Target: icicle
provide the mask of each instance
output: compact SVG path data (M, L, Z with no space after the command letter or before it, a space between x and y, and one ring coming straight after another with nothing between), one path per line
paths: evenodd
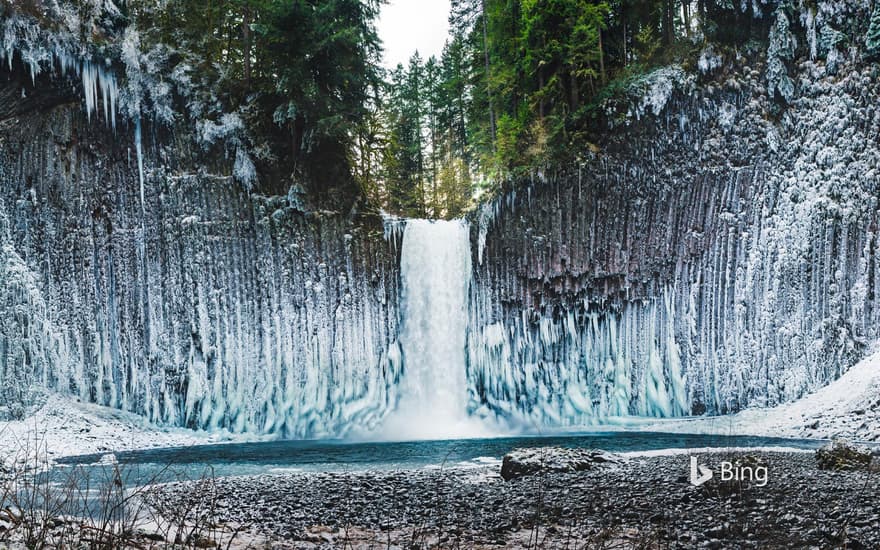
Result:
M391 243L395 250L399 248L406 225L407 220L393 215L381 210L380 214L383 220L383 229L385 241Z
M118 86L115 76L105 68L97 65L89 60L83 60L80 69L80 74L86 106L87 118L91 122L92 114L97 112L99 108L99 94L101 98L101 106L106 124L115 130L118 98L119 94ZM63 54L56 54L62 69L65 73L68 67L75 66L70 59Z
M105 122L108 122L115 132L116 126L116 117L118 94L118 86L114 75L106 69L102 67L98 72L99 81L102 93Z
M142 212L145 216L145 188L144 167L142 141L142 128L140 115L138 115L135 120L135 146L138 165L138 170L140 190L140 199Z
M90 122L92 113L95 109L97 101L97 87L96 83L97 77L97 70L90 61L83 61L81 71L81 77L86 105L87 118Z

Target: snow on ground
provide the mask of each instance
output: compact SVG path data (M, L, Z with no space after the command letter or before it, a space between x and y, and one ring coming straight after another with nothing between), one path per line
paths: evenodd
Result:
M640 451L633 451L618 453L621 456L628 458L646 458L664 456L690 455L708 453L723 453L727 451L746 452L760 452L765 453L769 452L790 453L813 453L813 450L793 447L779 446L755 446L751 447L732 447L728 448L722 447L680 448L671 448Z
M77 402L71 399L52 394L43 406L26 419L18 421L0 421L0 459L21 455L24 450L32 457L35 449L39 449L39 456L52 460L66 456L143 449L217 443L237 439L227 433L210 434L178 428L163 428L150 424L144 419L134 414L105 407Z
M759 436L824 439L838 437L867 441L880 441L880 351L875 350L873 354L852 367L836 381L794 402L767 409L748 409L733 415L713 417L699 417L645 422L629 426L629 428L647 431L732 435L754 435Z

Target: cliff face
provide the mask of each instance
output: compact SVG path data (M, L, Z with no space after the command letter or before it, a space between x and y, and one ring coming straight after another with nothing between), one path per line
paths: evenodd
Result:
M470 218L470 239L442 249L450 261L405 260L412 281L430 281L431 291L411 292L409 307L400 307L402 223L382 224L378 217L306 209L295 185L287 196L262 196L245 188L254 177L216 175L226 170L254 175L248 154L204 159L207 144L237 124L203 123L201 143L184 130L141 128L140 111L114 119L114 106L102 101L118 88L114 76L82 59L75 74L86 94L86 110L74 77L26 69L17 56L0 92L0 416L20 416L48 390L139 413L158 423L309 438L374 428L395 408L405 392L432 416L435 402L412 391L469 397L455 412L535 427L600 422L612 416L719 413L789 401L832 380L858 359L878 334L877 259L880 92L872 66L831 47L825 61L802 61L787 68L768 54L770 68L707 52L699 74L670 66L646 76L634 101L610 116L607 137L569 171L538 176L479 208ZM442 226L419 222L414 248L427 255ZM465 341L465 360L439 361L435 349L459 349ZM67 53L54 53L46 65L73 62ZM452 267L469 265L474 278L460 276ZM466 376L446 376L446 370L461 368Z
M386 412L397 365L387 357L397 334L398 252L384 240L379 218L354 219L347 213L299 212L296 198L251 196L231 178L188 172L176 147L145 144L144 186L139 183L138 157L132 128L121 125L115 132L85 118L79 98L67 97L46 110L25 102L17 110L5 109L0 126L0 306L0 411L17 416L48 387L93 402L134 411L154 421L183 426L275 433L295 437L338 434L353 426L371 426Z
M762 67L743 68L705 85L674 92L658 114L649 113L641 122L617 129L602 149L574 173L543 177L488 205L474 217L473 243L478 250L470 355L476 402L532 422L570 423L601 415L634 414L726 413L751 405L763 406L791 400L836 378L862 354L868 342L878 337L877 207L880 113L876 107L880 92L870 67L848 65L835 74L822 63L802 61L796 71L798 94L777 119L766 89Z

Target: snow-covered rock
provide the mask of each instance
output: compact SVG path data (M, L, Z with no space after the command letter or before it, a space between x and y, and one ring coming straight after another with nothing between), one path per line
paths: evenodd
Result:
M539 447L541 448L518 449L506 454L503 458L501 469L501 476L507 481L518 478L543 473L577 472L620 464L626 460L618 455L601 450L589 449L573 449L557 447Z

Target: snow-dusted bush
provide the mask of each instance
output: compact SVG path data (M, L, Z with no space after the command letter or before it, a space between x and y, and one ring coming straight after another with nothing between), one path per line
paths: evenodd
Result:
M712 44L707 44L701 51L697 64L699 71L704 74L710 73L722 66L723 59L720 55L716 53Z
M256 168L250 156L245 149L241 147L237 149L233 172L233 175L237 181L245 186L248 190L252 189L257 180L257 173Z
M678 64L659 68L630 78L624 82L616 94L602 102L602 109L612 125L618 123L629 124L642 118L647 115L659 116L664 110L675 92L692 90L696 81L694 75L687 72Z
M866 38L866 51L871 56L876 56L880 55L880 6L875 8L871 18L869 29Z
M791 30L790 22L784 10L778 8L775 13L775 21L771 28L767 53L767 73L768 93L772 98L777 96L787 102L791 102L794 97L795 89L794 83L789 75L786 63L794 59L797 44L797 40Z

